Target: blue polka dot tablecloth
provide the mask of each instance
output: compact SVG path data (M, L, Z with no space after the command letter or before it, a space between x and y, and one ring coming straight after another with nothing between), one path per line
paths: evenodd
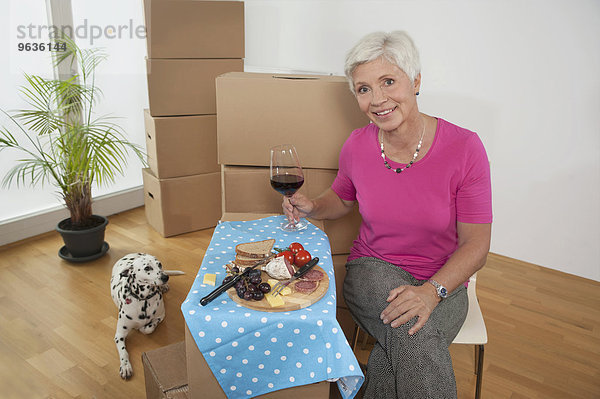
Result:
M257 220L236 222L222 222L216 228L197 275L188 295L181 307L187 325L200 351L228 398L249 398L285 388L315 383L326 380L336 381L343 398L353 398L364 381L364 376L339 324L336 319L336 294L332 258L328 238L320 229L309 223L307 228L299 232L287 233L278 228L284 220L284 216L275 216ZM319 257L319 265L328 273L330 283L328 291L321 300L308 307L299 310L286 312L264 312L246 308L230 299L226 292L205 306L200 306L199 301L217 287L202 284L205 273L216 273L218 286L226 275L224 265L235 258L235 246L240 243L268 239L276 239L275 247L285 247L294 242L299 242L315 257Z

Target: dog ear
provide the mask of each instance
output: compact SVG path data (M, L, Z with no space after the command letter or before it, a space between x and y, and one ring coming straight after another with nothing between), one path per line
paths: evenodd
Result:
M132 268L128 268L124 270L120 273L121 278L122 277L128 277L129 275L130 269Z

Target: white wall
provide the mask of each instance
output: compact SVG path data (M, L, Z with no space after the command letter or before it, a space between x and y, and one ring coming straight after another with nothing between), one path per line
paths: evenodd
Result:
M419 99L421 110L478 132L486 145L492 168L494 200L493 252L600 281L600 129L595 117L600 105L600 2L592 0L455 1L435 0L358 1L342 0L246 0L246 71L299 71L342 74L344 54L359 37L374 30L406 29L413 37L421 52L423 83ZM112 63L123 67L126 72L104 77L102 82L107 110L127 118L127 128L134 141L143 141L143 123L140 110L147 105L143 57L146 44L141 40L107 41ZM111 15L97 21L102 24L132 20L141 21L141 1L120 1L121 7L99 6L90 1L74 4L75 24L83 17L100 18L107 9ZM126 179L119 183L120 188L140 184L139 167L132 163ZM7 167L0 157L0 174ZM11 198L18 198L17 191L10 191Z

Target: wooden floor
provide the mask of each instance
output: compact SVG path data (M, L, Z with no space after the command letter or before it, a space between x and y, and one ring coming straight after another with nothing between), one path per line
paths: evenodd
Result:
M145 390L141 353L184 339L184 322L179 308L191 286L212 234L212 229L164 239L146 224L143 207L108 218L107 239L111 246L109 253L101 259L85 264L69 264L56 255L63 242L56 232L0 247L0 398L145 398ZM478 294L488 330L489 342L486 346L482 396L488 398L600 398L600 283L491 254L486 266L478 275ZM117 311L110 297L109 284L111 269L115 261L125 254L138 251L149 252L160 258L165 268L185 270L186 276L171 277L170 291L166 296L167 318L149 337L135 332L128 337L128 347L134 370L134 378L123 382L118 375L119 362L113 340ZM451 351L455 368L460 398L473 398L475 379L473 373L473 347L453 344Z

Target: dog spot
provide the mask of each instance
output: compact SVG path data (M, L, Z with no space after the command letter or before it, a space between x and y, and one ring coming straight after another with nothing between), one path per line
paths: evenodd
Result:
M130 320L132 320L132 318L128 315L125 316Z
M143 319L141 320L145 319L145 316L140 314L138 317L140 318L138 319Z
M123 329L127 329L127 326L123 326Z

